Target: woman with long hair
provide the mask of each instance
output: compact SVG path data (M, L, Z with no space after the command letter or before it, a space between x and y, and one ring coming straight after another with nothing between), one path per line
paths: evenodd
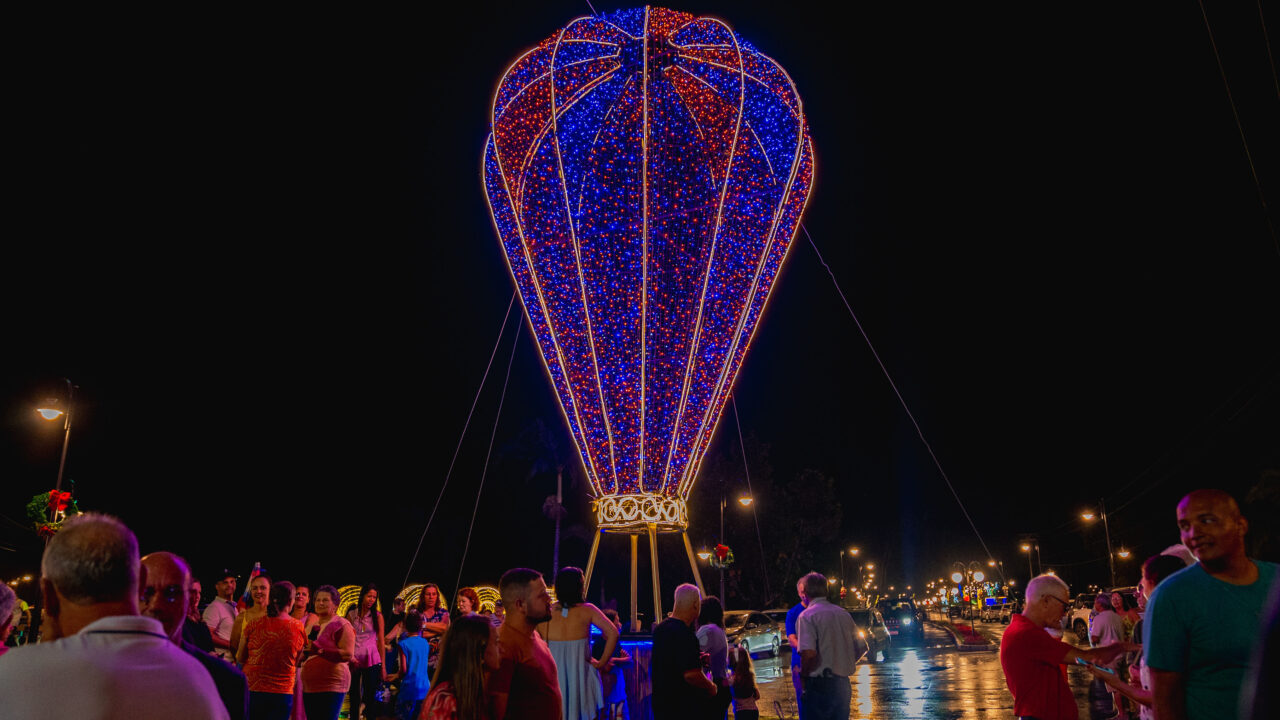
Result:
M289 582L280 582L272 586L263 607L263 616L250 621L244 628L243 637L237 660L243 665L249 691L249 720L288 720L294 700L294 688L298 660L306 643L302 625L287 613L294 603L294 587Z
M350 690L350 719L355 720L360 717L361 702L363 702L365 715L372 720L377 717L376 694L382 682L388 680L385 665L385 631L382 615L378 610L379 591L372 582L362 587L357 605L347 614L355 633L355 646L352 661L354 668Z
M1144 720L1150 720L1154 717L1152 683L1150 671L1146 664L1143 652L1137 652L1129 665L1129 681L1126 682L1115 674L1103 672L1092 667L1088 668L1093 675L1107 684L1110 688L1136 703L1139 715ZM1171 555L1160 554L1148 558L1143 564L1141 580L1137 589L1136 598L1143 611L1151 594L1161 582L1188 565L1183 558ZM1140 619L1134 633L1135 642L1140 642L1142 638L1141 624L1145 621Z
M441 639L447 630L451 620L448 607L437 585L433 583L426 583L423 587L417 606L422 622L421 636L429 641L431 649L429 661L429 669L433 674L438 665L439 648Z
M337 720L343 700L351 685L350 661L355 651L355 633L350 623L337 615L340 599L339 591L331 585L322 585L316 589L314 601L315 613L304 629L311 642L311 656L303 663L301 674L305 715L310 720Z
M441 644L440 661L429 692L423 702L423 709L418 720L488 720L491 716L486 700L484 681L486 673L498 670L501 662L498 650L498 629L484 617L473 615L462 617L450 625Z
M620 634L613 623L593 604L585 602L584 576L582 570L574 567L567 567L560 570L554 582L558 602L552 606L551 618L536 628L547 643L557 666L564 720L594 720L604 705L603 689L600 672L607 670ZM598 660L592 657L590 643L590 629L593 624L604 634L605 645Z
M710 670L712 679L720 689L719 697L716 702L716 708L724 708L715 712L714 717L726 717L730 698L728 694L728 643L724 625L724 611L720 600L714 596L707 596L702 602L696 634L701 652L708 653Z
M250 581L248 589L249 605L245 610L237 615L233 624L229 640L230 647L235 649L234 657L238 658L243 644L243 630L249 622L266 616L266 607L271 584L271 577L262 571Z

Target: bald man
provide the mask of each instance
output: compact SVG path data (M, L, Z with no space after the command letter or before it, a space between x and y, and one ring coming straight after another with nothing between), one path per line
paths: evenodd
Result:
M189 610L192 579L189 567L181 557L169 552L155 552L141 558L141 564L145 571L140 600L142 614L160 621L168 638L201 664L214 682L220 698L232 720L242 720L247 716L248 696L247 680L239 669L223 660L199 649L183 638L183 631Z
M650 668L652 713L654 720L669 720L712 717L712 699L717 696L718 688L703 669L698 640L694 629L701 610L701 593L696 585L682 584L676 588L671 616L653 627Z
M1154 709L1159 720L1203 720L1238 717L1239 694L1260 632L1262 609L1277 572L1277 565L1247 558L1244 539L1249 527L1234 498L1221 490L1196 490L1182 499L1175 512L1182 542L1200 562L1170 576L1159 585L1149 600L1143 626L1145 661L1152 673Z

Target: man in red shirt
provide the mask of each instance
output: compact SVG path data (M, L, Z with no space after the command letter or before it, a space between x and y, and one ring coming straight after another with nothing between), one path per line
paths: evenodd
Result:
M491 698L494 720L517 718L521 720L560 720L562 716L562 702L555 661L545 641L535 633L535 626L550 619L551 599L544 579L537 571L521 568L506 571L500 581L499 590L506 613L499 632L500 669L493 672L488 681L487 691Z
M1016 717L1037 720L1077 720L1079 713L1071 690L1067 683L1064 663L1075 662L1079 658L1091 663L1106 664L1119 655L1133 648L1132 643L1119 643L1089 650L1081 650L1049 635L1044 628L1051 626L1057 627L1070 603L1069 589L1065 582L1053 575L1040 575L1029 582L1026 588L1026 605L1022 613L1014 615L1001 641L1000 660L1009 688L1014 697L1014 713Z

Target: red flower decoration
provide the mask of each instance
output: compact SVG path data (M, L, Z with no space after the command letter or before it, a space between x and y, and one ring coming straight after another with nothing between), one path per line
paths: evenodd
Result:
M725 560L729 553L730 549L727 545L719 544L714 547L714 552L717 558L722 562Z
M48 507L53 512L62 512L66 510L71 497L71 493L66 491L60 492L56 490L50 490L49 495Z

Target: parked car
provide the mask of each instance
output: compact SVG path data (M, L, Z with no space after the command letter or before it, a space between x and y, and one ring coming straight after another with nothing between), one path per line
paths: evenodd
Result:
M1007 624L1011 621L1011 616L1015 602L1005 597L986 597L978 618L984 622L997 622Z
M883 599L875 607L881 612L890 635L901 635L923 640L924 633L923 616L911 598Z
M751 654L766 652L776 656L781 646L785 643L784 626L774 622L769 616L759 611L738 611L726 611L724 615L726 635L729 642L745 648Z
M786 647L791 647L791 638L787 638L787 611L786 607L774 607L774 610L762 610L764 614L769 616L769 620L773 620L777 624L782 634L782 644Z
M866 642L867 656L872 662L877 662L877 658L884 657L892 645L892 638L886 626L884 618L879 610L872 608L866 609L852 609L848 611L857 626L858 637Z

